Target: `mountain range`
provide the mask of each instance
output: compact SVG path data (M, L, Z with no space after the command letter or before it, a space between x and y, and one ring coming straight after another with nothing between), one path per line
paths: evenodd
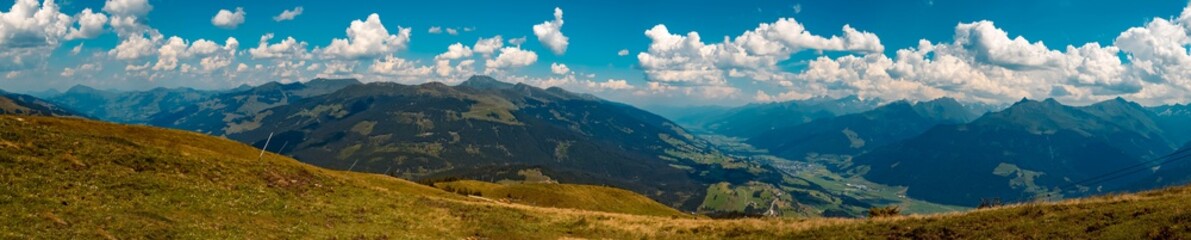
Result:
M180 105L169 111L159 111L149 116L146 122L151 125L190 130L220 136L250 130L260 126L261 119L271 113L265 110L273 107L282 106L301 99L330 93L348 86L362 84L356 79L315 79L304 83L297 82L285 84L273 82L254 87L244 87L205 96Z
M61 107L53 103L28 95L4 92L0 90L0 114L17 115L59 116L81 116L80 114Z
M1090 185L1079 185L1079 181L1145 162L1170 153L1178 146L1167 140L1166 134L1153 120L1155 114L1137 104L1119 98L1083 107L1065 106L1051 99L1037 101L1023 100L1004 110L987 114L969 123L938 125L917 136L872 151L855 158L849 170L875 182L909 187L908 196L939 203L974 206L984 199L1000 198L1009 201L1022 201L1043 197L1076 196L1122 190L1145 175L1132 175L1116 181Z
M494 181L516 181L544 177L559 182L613 186L637 192L683 211L714 212L746 211L752 214L819 215L825 210L801 206L796 198L818 201L843 202L836 196L811 197L780 194L778 189L815 188L807 183L795 183L771 166L722 155L707 142L688 133L684 128L666 119L631 106L557 88L543 89L527 85L506 83L484 76L475 76L454 87L438 83L409 85L322 79L290 84L270 83L258 86L208 92L180 103L177 97L162 97L135 105L126 100L159 92L192 92L185 89L156 89L146 92L111 93L79 87L54 98L69 106L94 113L105 121L136 123L194 131L233 139L327 168L386 174L427 183L461 178ZM851 202L829 207L851 216L862 214L868 203ZM746 191L758 194L719 196L723 191ZM121 111L144 111L132 118L112 113ZM106 106L166 106L138 110ZM106 104L83 104L82 99L95 99ZM762 203L774 205L762 209ZM178 93L163 96L186 96Z
M719 108L681 109L677 111L660 110L664 112L678 112L670 115L679 123L694 129L734 137L750 138L771 130L800 125L818 119L825 118L871 110L881 105L882 99L862 99L856 96L848 96L836 99L823 97L782 102L762 103L756 103L727 109Z
M144 91L115 91L101 90L81 85L76 85L65 92L54 96L47 96L46 100L68 108L72 110L94 118L112 122L146 124L152 115L165 111L173 111L180 107L202 100L216 93L215 91L205 91L186 88L156 88Z
M769 150L773 154L789 159L804 159L821 155L842 155L853 156L908 138L916 136L936 125L965 123L980 116L953 99L949 98L942 98L931 101L914 103L897 101L887 104L870 111L818 119L801 125L770 130L747 140L750 145Z
M813 175L804 175L805 164L822 165L845 178L904 188L905 197L954 206L974 206L986 197L1017 201L1043 197L1073 197L1107 192L1138 190L1187 182L1182 165L1149 162L1173 152L1191 139L1191 107L1180 105L1144 107L1120 98L1078 108L1053 101L1024 100L1002 109L995 105L964 103L948 98L917 102L864 99L852 96L837 99L819 98L727 108L706 107L665 112L679 123L632 106L563 90L503 82L477 75L456 86L434 83L411 85L360 82L353 79L318 79L306 82L276 83L214 91L163 88L132 92L103 91L81 85L42 101L27 95L16 99L61 110L57 115L77 114L107 121L168 127L222 136L323 167L384 174L427 183L457 179L516 182L543 178L558 182L612 186L637 192L680 210L706 213L747 212L754 214L857 216L869 207L890 203L882 198L863 199L835 189ZM735 137L760 150L788 160L778 163L753 156L723 153L722 146L687 131ZM1080 180L1139 164L1155 169L1103 183L1081 185Z

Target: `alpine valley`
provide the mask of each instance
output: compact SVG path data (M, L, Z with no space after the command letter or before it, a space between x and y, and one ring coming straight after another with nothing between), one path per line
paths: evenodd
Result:
M6 115L51 116L175 128L229 139L322 168L379 174L462 195L474 195L520 204L649 215L686 216L693 214L722 218L759 216L804 217L860 217L884 206L898 206L908 213L953 212L996 202L1027 202L1146 190L1188 183L1191 164L1184 162L1190 109L1184 105L1146 107L1120 98L1085 106L1068 106L1051 99L1040 101L1026 99L1005 107L965 103L949 98L918 102L855 98L815 99L724 108L705 108L668 111L681 124L632 106L558 88L543 88L504 82L485 76L473 76L455 87L436 82L414 85L379 82L362 83L353 79L317 79L305 82L275 83L212 91L158 88L145 91L110 91L81 86L41 99L27 95L4 93L3 110ZM1090 181L1119 169L1138 169L1109 181Z

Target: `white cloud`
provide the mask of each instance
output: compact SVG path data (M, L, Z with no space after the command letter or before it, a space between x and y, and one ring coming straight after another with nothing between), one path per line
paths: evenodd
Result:
M43 5L34 0L19 0L14 2L9 12L0 12L0 71L9 71L29 68L38 64L43 64L50 53L59 46L61 41L66 34L72 22L72 18L68 15L59 12L59 6L52 1L45 1Z
M972 23L964 23L957 26L955 32L955 46L971 50L972 56L978 60L1013 69L1056 67L1059 63L1062 54L1057 51L1050 50L1041 42L1031 43L1022 36L1010 39L1005 31L995 27L991 21L984 20Z
M116 47L109 51L109 54L115 56L116 59L125 60L131 60L145 58L155 54L157 42L163 38L160 34L135 34L137 35L124 36L123 39Z
M92 12L91 8L86 8L76 16L78 27L70 29L69 33L65 36L67 40L76 39L89 39L97 37L104 32L104 27L108 21L108 17L104 13Z
M603 82L587 82L589 88L603 90L625 90L634 89L634 87L625 80L621 79L608 79Z
M473 57L473 49L460 43L456 43L449 46L447 51L434 57L435 61L434 72L441 77L447 77L452 75L452 73L472 73L471 66L474 62L474 60L464 60L460 62L460 65L454 66L451 65L451 61L461 59Z
M460 43L456 43L448 46L448 51L438 55L436 55L435 59L445 59L452 60L470 57L472 56L473 52L471 48Z
M541 88L561 87L569 91L586 92L590 93L595 92L604 92L613 94L618 93L633 93L629 90L637 89L634 85L629 84L627 80L619 79L608 79L604 81L598 81L590 79L592 77L582 78L575 74L566 74L568 75L544 77L533 77L522 75L510 75L500 76L502 80L512 82L525 84Z
M519 47L527 41L527 38L523 36L523 37L516 38L512 38L508 40L508 42L509 44L514 46Z
M85 43L80 43L80 44L73 47L71 51L71 55L75 55L79 54L82 50L84 46Z
M477 53L487 56L490 55L500 49L503 45L503 41L501 35L496 36L491 38L481 38L474 44L472 49Z
M180 62L192 58L200 58L201 71L208 72L231 65L234 56L240 43L234 38L227 38L224 47L210 40L200 39L190 43L180 37L174 36L166 40L165 42L157 51L158 60L151 69L156 70L173 70L179 66ZM183 72L191 72L190 68L184 68Z
M187 51L188 44L184 39L174 36L167 39L165 43L158 50L158 62L151 68L154 70L172 70L176 68L178 64L178 57L185 57L189 55Z
M698 90L682 92L711 92L719 96L739 91L727 90L727 74L734 78L748 78L754 80L783 80L790 75L777 68L777 63L789 59L793 54L805 50L832 51L842 51L864 53L879 53L885 49L875 34L856 30L847 25L843 26L844 36L823 37L809 33L801 24L790 18L784 18L772 23L761 23L758 27L732 39L726 38L723 43L705 44L697 32L690 32L685 35L672 34L665 25L658 25L644 32L652 41L647 51L637 54L638 60L649 80L663 82L668 86L706 86Z
M60 76L69 78L75 76L79 74L88 73L88 74L100 71L102 70L102 66L95 63L84 63L75 68L68 67L64 68L60 75Z
M324 64L324 71L318 75L321 77L325 77L330 78L350 76L354 74L354 70L356 66L355 62L350 63L339 61L333 61Z
M571 70L565 64L553 63L551 65L551 69L552 73L559 75L565 75L571 72Z
M532 51L524 50L519 48L509 47L500 48L500 54L493 59L485 61L485 72L488 73L500 72L506 69L517 68L531 65L536 62L538 58L537 54Z
M539 41L550 49L555 55L561 55L565 53L569 43L568 44L569 39L560 31L564 23L563 18L563 11L559 8L554 8L554 20L541 23L533 26L533 31Z
M617 52L618 57L619 56L627 56L629 54L629 50L625 49L622 49Z
M153 8L148 2L148 0L107 0L102 10L117 16L146 16Z
M439 34L443 32L442 28L438 26L433 26L428 29L428 33L433 34Z
M248 50L249 55L254 59L307 59L311 57L307 50L308 45L305 41L300 42L292 37L288 37L275 44L269 44L269 41L274 37L274 33L268 33L261 37L257 47Z
M419 65L417 61L412 61L387 55L385 58L375 60L370 67L370 72L389 76L410 77L422 77L429 76L432 72L432 67Z
M296 17L302 14L304 10L302 6L298 6L291 10L285 10L279 14L273 17L273 20L277 22L292 20Z
M966 101L994 102L1009 102L1025 97L1038 99L1052 97L1075 103L1085 103L1122 95L1129 96L1133 99L1148 99L1146 95L1161 92L1169 95L1171 91L1156 91L1138 78L1129 76L1130 69L1143 69L1149 65L1145 60L1155 56L1153 50L1163 48L1152 46L1164 37L1155 37L1146 28L1135 28L1125 32L1117 40L1117 46L1102 46L1097 43L1089 43L1082 46L1068 46L1062 51L1050 49L1041 42L1031 42L1021 36L1010 38L1008 33L988 21L957 24L953 42L936 44L922 39L917 47L898 50L894 59L878 53L861 56L848 55L835 58L821 57L808 63L805 70L795 75L785 95L773 96L760 92L755 99L783 100L821 95L840 96L853 94L865 97L924 100L947 96ZM1174 42L1185 41L1186 34L1181 27L1166 24L1165 20L1157 19L1147 28L1173 30ZM1187 42L1169 44L1174 57L1187 56ZM1130 55L1132 64L1126 64L1118 57L1122 50ZM1190 70L1181 74L1191 74Z
M452 35L458 35L458 30L454 28L446 28L446 30L447 34Z
M378 14L373 13L367 17L365 21L354 20L346 31L348 39L333 39L331 44L321 50L323 58L351 59L368 58L389 55L400 50L406 49L410 39L411 29L398 27L398 32L394 35L390 35L388 31L381 22Z
M246 13L241 7L237 7L234 12L224 9L219 10L215 16L211 19L211 23L217 27L228 29L234 29L244 22Z
M190 50L192 53L198 56L203 56L200 60L200 69L204 72L211 72L229 66L235 61L236 53L238 52L239 44L238 40L230 36L221 47L210 41L206 41L201 39L193 44ZM200 47L195 47L200 45L200 42L205 43Z
M117 33L123 39L136 35L146 34L144 32L153 32L145 23L144 17L154 8L149 4L147 0L107 0L102 11L109 13L109 24Z

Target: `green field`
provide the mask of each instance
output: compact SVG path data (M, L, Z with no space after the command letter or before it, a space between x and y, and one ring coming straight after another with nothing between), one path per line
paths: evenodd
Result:
M827 169L829 165L843 166L849 164L847 156L821 156L803 161L795 161L771 155L762 149L757 149L745 143L741 139L715 135L702 135L700 136L735 157L774 166L789 176L787 180L791 185L804 187L785 187L785 190L799 194L803 199L800 203L806 207L822 212L827 211L834 211L855 213L864 211L868 209L852 206L856 203L846 204L844 198L850 199L874 206L900 206L905 213L922 214L954 212L969 209L964 207L938 204L917 200L905 197L906 188L877 184L858 176L846 176Z

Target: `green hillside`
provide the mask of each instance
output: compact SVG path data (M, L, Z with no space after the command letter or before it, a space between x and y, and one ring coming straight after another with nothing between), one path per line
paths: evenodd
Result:
M435 186L446 191L479 196L490 199L521 204L548 207L577 209L656 216L684 216L685 214L646 197L633 192L615 188L586 185L547 183L494 183L471 180L454 181L435 183Z
M258 159L259 150L239 143L195 133L138 126L128 126L76 119L0 115L0 183L0 234L0 238L108 239L281 238L440 239L546 239L569 238L653 239L904 238L1187 238L1191 217L1183 205L1191 200L1191 189L1184 187L1138 194L1069 201L1055 204L1030 204L946 215L901 217L869 220L767 218L761 219L715 220L699 217L677 216L660 217L530 206L459 195L383 175L326 170L268 153Z
M792 232L796 220L754 220L720 221L679 216L657 217L554 208L544 208L467 197L383 175L327 170L300 163L292 159L270 154L258 159L259 150L243 144L195 133L138 126L126 126L85 120L35 117L0 116L0 183L0 232L0 238L328 238L398 238L431 239L471 237L509 239L573 237L584 238L720 238L736 236L775 237Z
M10 93L0 90L0 114L25 115L52 116L79 116L79 114L63 108L44 100L31 96L27 95Z
M1191 212L1187 211L1185 205L1191 201L1191 188L1179 187L1128 195L1116 195L1086 199L1079 199L1050 204L1026 204L947 215L904 217L855 222L813 229L795 234L792 238L821 239L852 239L873 238L896 239L1186 239L1191 238Z

